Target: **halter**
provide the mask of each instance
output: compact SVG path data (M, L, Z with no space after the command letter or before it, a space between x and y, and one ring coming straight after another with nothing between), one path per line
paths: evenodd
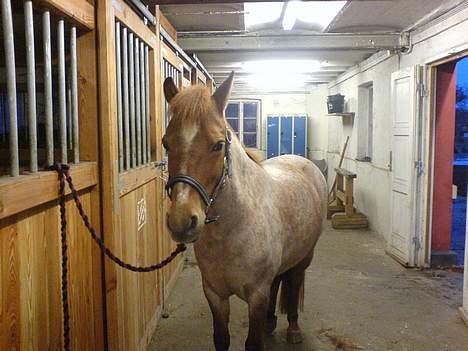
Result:
M208 217L208 212L215 202L228 177L232 177L232 165L231 148L232 138L231 131L226 128L225 137L225 149L223 167L222 173L217 183L211 196L209 194L204 186L196 179L188 175L178 175L169 177L165 187L167 193L170 199L171 198L173 188L178 183L184 183L189 185L197 191L206 206L205 213L206 215L205 224L216 222L220 216Z

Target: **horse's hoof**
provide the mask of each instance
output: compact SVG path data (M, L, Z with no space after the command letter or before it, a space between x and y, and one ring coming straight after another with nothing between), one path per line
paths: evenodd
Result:
M286 340L287 338L287 343L292 344L297 344L302 343L303 340L301 331L299 330L295 330L293 331L287 331Z
M273 333L277 326L277 318L275 315L274 317L268 318L267 318L265 326L265 330L266 334L270 335Z

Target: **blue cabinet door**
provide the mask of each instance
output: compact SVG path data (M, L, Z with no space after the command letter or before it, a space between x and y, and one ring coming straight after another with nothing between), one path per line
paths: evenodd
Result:
M306 157L306 118L303 116L297 116L295 117L294 118L294 132L293 136L294 138L294 154L299 155L303 157Z
M279 152L278 142L279 136L279 117L273 116L269 116L267 119L267 158L271 158L277 156L278 156Z
M281 117L281 121L280 142L280 155L288 154L292 154L292 126L292 121L293 121L292 117Z

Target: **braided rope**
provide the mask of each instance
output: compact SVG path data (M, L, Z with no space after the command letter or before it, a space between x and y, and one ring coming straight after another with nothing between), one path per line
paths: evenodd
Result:
M80 215L91 236L105 254L109 258L118 265L123 268L135 272L151 272L162 268L169 264L179 254L186 250L185 244L178 244L175 250L167 257L159 263L147 266L138 266L127 263L115 255L104 243L102 239L98 236L94 227L90 222L88 217L84 210L77 191L73 184L72 178L70 175L70 167L66 164L56 164L51 168L59 173L59 199L61 223L61 241L62 263L62 300L63 322L64 350L67 351L71 350L70 341L70 318L68 298L68 257L67 234L66 205L65 186L67 182Z

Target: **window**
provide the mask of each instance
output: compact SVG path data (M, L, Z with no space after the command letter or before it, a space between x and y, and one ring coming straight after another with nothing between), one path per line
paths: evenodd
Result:
M358 144L357 159L363 161L372 161L373 139L373 117L374 113L373 108L373 83L367 83L359 86L358 97Z
M258 125L261 105L259 100L244 100L242 101L231 101L228 105L225 113L227 121L241 141L246 147L257 148L259 140L258 133Z

